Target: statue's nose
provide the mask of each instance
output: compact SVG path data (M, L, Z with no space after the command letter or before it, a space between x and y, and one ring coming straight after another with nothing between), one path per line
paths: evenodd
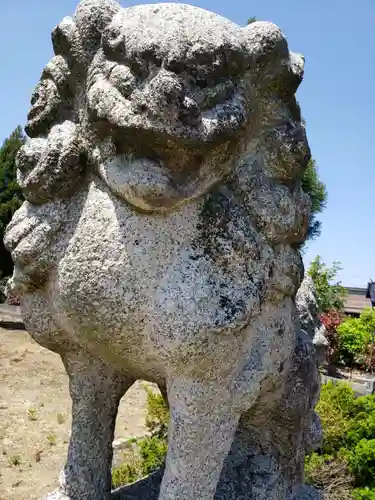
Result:
M147 88L147 93L151 101L149 105L153 104L161 111L173 109L177 111L180 108L185 96L185 90L183 85L175 75L162 69L150 82Z
M175 121L179 120L190 125L195 125L201 113L198 106L192 99L188 97L186 87L175 74L162 69L150 82L147 89L147 106L152 113L156 116L168 118Z

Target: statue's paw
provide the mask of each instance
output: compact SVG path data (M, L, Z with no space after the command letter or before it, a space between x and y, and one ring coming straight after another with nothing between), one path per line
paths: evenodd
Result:
M42 500L71 500L64 492L59 489L56 489L55 491L51 493L44 497L43 498Z
M66 483L65 478L65 474L64 469L62 469L59 476L59 487L51 493L49 493L45 498L44 496L42 500L71 500L70 498L67 494L65 490L65 485Z

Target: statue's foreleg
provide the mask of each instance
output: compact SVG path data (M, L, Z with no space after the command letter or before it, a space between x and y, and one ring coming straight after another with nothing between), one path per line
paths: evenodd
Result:
M167 382L170 411L170 418L168 442L168 451L165 471L158 500L213 500L224 461L229 452L239 420L240 414L234 410L230 393L226 390L225 385L218 380L210 383L184 378L175 377Z
M133 383L134 379L118 374L98 359L82 354L70 353L63 357L63 361L70 380L69 388L72 401L72 423L71 436L65 470L65 493L70 500L109 500L111 495L111 469L113 452L112 445L119 402L121 398Z

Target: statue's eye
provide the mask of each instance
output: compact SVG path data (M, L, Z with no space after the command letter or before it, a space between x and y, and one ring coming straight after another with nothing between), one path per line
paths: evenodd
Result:
M103 42L110 43L114 41L118 38L120 34L117 28L113 26L109 26L103 33Z
M219 104L223 104L226 100L230 99L235 91L235 86L231 80L224 80L216 85L212 85L207 84L203 86L198 85L198 80L196 83L196 91L192 93L192 97L202 110L210 109Z
M37 85L33 91L31 97L30 101L32 106L36 104L45 96L47 91L54 85L51 81L43 80L37 84Z
M130 68L124 65L116 65L112 70L109 76L109 81L121 92L124 97L129 97L131 93L132 93L136 86L136 78L131 71Z

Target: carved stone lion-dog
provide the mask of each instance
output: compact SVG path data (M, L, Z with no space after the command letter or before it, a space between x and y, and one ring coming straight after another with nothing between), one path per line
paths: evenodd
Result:
M8 227L6 241L16 267L8 287L20 295L24 321L32 337L43 346L60 354L70 379L73 418L69 450L61 486L50 498L76 500L105 500L128 497L126 491L111 493L112 440L119 401L137 378L156 382L170 405L169 445L164 474L156 492L160 500L275 500L311 498L302 481L305 450L320 432L313 408L320 388L311 340L299 329L294 298L304 272L299 249L305 238L310 216L310 200L300 184L310 153L295 93L303 77L304 58L290 52L283 33L270 22L255 22L243 28L215 14L183 4L154 4L123 9L112 0L81 0L73 18L65 18L51 33L55 55L45 68L33 94L26 129L29 139L18 155L18 179L26 199Z

